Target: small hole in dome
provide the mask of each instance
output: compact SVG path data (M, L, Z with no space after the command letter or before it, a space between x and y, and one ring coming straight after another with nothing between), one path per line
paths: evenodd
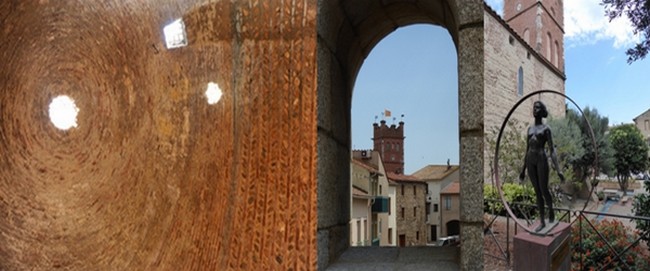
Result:
M167 48L170 49L176 48L183 47L188 45L187 37L184 23L182 19L178 19L165 26L163 29L164 34Z
M222 95L222 92L220 88L216 83L212 82L208 83L207 89L205 93L207 100L208 104L213 105L211 104L216 104L220 99Z
M63 130L67 130L73 127L77 127L77 115L79 111L73 99L65 95L61 95L54 98L51 102L49 106L49 116L51 121L53 125L59 129Z

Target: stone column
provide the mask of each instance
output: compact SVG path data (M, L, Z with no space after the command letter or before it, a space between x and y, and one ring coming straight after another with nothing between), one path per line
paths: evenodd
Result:
M484 49L483 2L478 0L457 0L459 15L458 66L459 86L459 111L461 184L460 189L461 204L460 215L461 259L460 266L462 270L483 270L483 219L483 195L484 103L483 75L484 67Z

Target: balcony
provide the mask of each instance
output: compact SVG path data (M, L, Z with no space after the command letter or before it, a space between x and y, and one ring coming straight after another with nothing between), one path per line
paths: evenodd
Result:
M374 202L372 206L372 213L387 213L389 209L389 198L384 196L376 196L374 200Z

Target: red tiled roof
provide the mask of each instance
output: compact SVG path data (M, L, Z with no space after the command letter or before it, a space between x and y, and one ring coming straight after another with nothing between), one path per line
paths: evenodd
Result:
M390 181L399 182L423 182L423 181L416 177L412 175L409 175L397 174L389 172L389 173L386 174L389 176L387 176Z
M364 162L357 159L356 158L352 158L351 162L367 170L372 173L379 173L378 169L377 169L370 165L365 163Z
M441 194L459 194L460 192L460 185L458 181L456 180L445 187L440 193Z
M459 165L453 165L449 166L445 165L428 165L413 173L413 175L422 180L441 180L448 176L459 169Z
M353 189L352 194L355 195L367 196L368 194L369 193L355 186L353 186L352 189Z

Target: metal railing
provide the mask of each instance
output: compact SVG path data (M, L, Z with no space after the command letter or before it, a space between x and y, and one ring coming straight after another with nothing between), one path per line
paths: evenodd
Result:
M638 236L631 240L623 240L628 242L622 250L616 250L612 242L621 240L612 240L599 231L597 226L600 221L607 218L633 222L650 223L650 217L633 216L564 208L554 208L558 221L569 223L573 233L579 233L578 244L572 244L572 270L608 270L612 269L612 265L616 263L626 268L625 270L637 270L629 265L627 260L623 258L631 249L639 245L642 239L650 240L650 232L637 232ZM486 251L485 255L505 262L508 267L512 267L512 256L510 252L514 236L520 231L524 231L507 215L486 212L487 218L484 222L484 234L492 243L497 249L497 256ZM609 254L607 258L597 266L587 266L585 262L586 254L590 252L585 249L585 241L583 237L587 232L598 235L598 241L602 241L602 245L607 248ZM536 218L533 216L536 212L537 207L535 205L520 203L509 203L514 212L522 216L519 220L524 220L528 227L533 224ZM505 240L500 240L496 233L492 231L492 227L497 219L505 220ZM486 204L491 203L499 205L500 201L496 200L485 200ZM579 255L579 261L573 258L576 249ZM577 230L573 228L577 226Z

